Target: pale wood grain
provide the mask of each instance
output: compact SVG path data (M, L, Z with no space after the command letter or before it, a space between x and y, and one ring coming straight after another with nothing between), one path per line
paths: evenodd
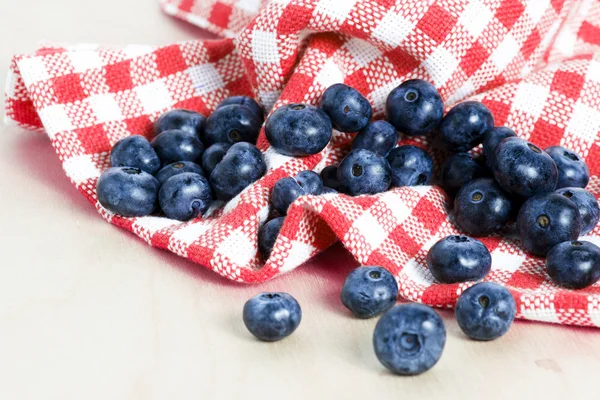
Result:
M460 332L449 311L442 312L449 332L447 347L439 364L430 372L414 379L392 376L375 360L370 339L376 321L351 319L337 300L344 274L356 264L338 247L293 273L258 287L242 286L228 282L195 265L170 254L152 249L135 237L105 223L68 182L46 137L16 128L1 127L0 134L0 388L0 399L260 399L314 399L421 398L425 399L598 398L596 379L600 365L600 336L597 330L518 322L506 336L492 344L468 341ZM0 33L6 46L0 47L0 72L4 77L11 52L31 50L40 38L74 42L135 43L162 44L198 36L199 32L162 15L153 1L117 0L71 2L67 0L15 2L3 0ZM303 307L304 317L298 332L283 342L267 344L252 339L241 322L241 309L246 299L262 290L284 290L295 295Z

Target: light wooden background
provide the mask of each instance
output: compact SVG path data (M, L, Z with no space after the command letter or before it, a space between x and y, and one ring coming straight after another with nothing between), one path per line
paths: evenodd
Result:
M444 355L434 370L413 379L393 376L378 363L372 350L371 337L376 320L351 319L337 298L345 274L356 264L339 246L291 274L258 287L238 286L175 256L151 248L133 236L105 223L68 182L46 137L14 127L0 127L0 372L0 399L247 399L417 399L598 398L598 375L600 368L600 331L517 321L508 335L493 343L469 342L459 330L449 311L442 312L447 323L448 341ZM4 77L11 53L33 50L38 40L119 44L138 43L161 44L207 35L161 14L155 1L129 0L80 1L58 0L1 1L0 38L0 75ZM303 306L304 318L296 334L281 342L268 345L254 340L242 325L241 312L244 300L263 290L281 290L293 294Z

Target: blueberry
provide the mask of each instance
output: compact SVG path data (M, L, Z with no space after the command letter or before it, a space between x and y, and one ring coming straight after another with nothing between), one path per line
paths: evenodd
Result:
M450 157L443 166L442 175L442 183L444 188L449 195L454 196L464 185L472 180L488 176L492 174L484 167L469 153L457 153Z
M495 161L495 152L497 145L505 139L509 137L516 137L515 133L512 129L505 127L493 127L485 132L483 135L483 140L482 145L483 149L483 153L486 159L486 163L489 168L493 168Z
M353 140L352 145L352 149L365 149L370 150L384 157L388 155L391 150L395 147L398 140L398 135L394 127L386 121L379 120L370 123L364 128L360 130Z
M337 194L340 193L336 190L332 188L328 187L324 187L323 192L322 190L321 194Z
M248 108L257 116L261 123L264 121L264 111L262 107L252 98L247 96L233 96L223 100L216 108L217 109L229 105L239 105L244 106Z
M210 176L210 182L213 190L217 198L221 200L230 200L244 190L248 186L262 177L266 171L266 165L261 152L254 145L244 142L233 144L223 158L217 165L212 172Z
M188 132L180 130L168 130L162 132L152 140L151 144L158 155L163 165L179 161L189 161L196 162L201 156L204 150L204 146L197 136Z
M279 179L274 186L271 200L274 207L279 213L285 215L290 205L299 197L307 194L305 190L301 187L295 179L290 177Z
M476 340L487 341L497 339L506 333L509 329L516 315L516 303L514 298L510 292L504 287L495 283L489 282L482 282L474 285L463 292L458 299L456 306L456 319L459 326L464 333L469 337Z
M204 175L202 168L198 164L188 161L180 161L167 165L158 171L155 176L158 181L162 185L171 177L183 173L194 173Z
M262 293L252 298L245 303L243 310L243 321L248 330L257 338L264 341L278 341L288 336L294 332L300 323L302 315L301 309L296 299L286 293Z
M113 147L111 151L110 158L112 167L129 167L138 168L150 174L155 174L160 168L161 162L158 156L148 140L144 137L139 135L133 135L119 140Z
M558 180L556 188L558 189L566 187L579 187L584 188L587 186L590 177L588 167L581 157L577 153L560 146L551 146L544 151L552 158L556 165L558 170Z
M378 266L363 266L355 269L346 277L341 290L341 300L345 307L349 309L354 315L360 318L370 318L383 312L392 307L396 303L398 295L398 288L396 280L390 272L383 268Z
M206 122L205 135L205 142L209 145L217 143L227 143L231 144L239 142L243 142L256 143L262 124L260 118L248 107L233 104L217 108L208 118Z
M489 272L491 268L492 259L489 251L482 242L469 237L453 235L444 238L437 242L429 251L427 255L427 264L430 271L436 280L442 283L454 283L470 281L476 281L484 278Z
M582 224L580 215L577 206L567 198L555 193L532 196L522 205L517 218L520 239L524 247L533 254L544 257L550 249L561 242L576 240L580 233Z
M467 101L458 104L451 109L443 119L440 125L440 132L443 140L448 150L455 152L464 152L469 150L481 143L484 133L493 127L494 123L493 116L486 106L479 102L473 101Z
M407 145L397 147L392 150L387 157L392 171L392 186L398 187L407 186L415 186L426 185L430 182L433 172L433 162L429 154L422 149L415 146Z
M353 196L365 194L374 194L386 191L389 187L392 179L390 166L386 158L382 157L371 151L363 149L351 151L344 159L338 167L337 177L342 191Z
M331 165L326 167L321 171L320 176L325 187L338 191L339 187L339 182L337 179L337 175L338 165Z
M466 233L473 236L488 236L501 230L507 223L513 214L513 205L510 197L492 178L481 178L472 181L463 186L457 194L454 204L454 212L455 220L460 229Z
M303 104L289 104L278 109L268 118L265 124L265 133L268 140L272 147L279 153L290 156L304 156L318 153L324 149L330 141L332 133L332 122L324 111L316 107Z
M357 132L365 127L371 119L372 115L372 108L368 100L362 94L352 87L339 83L331 86L324 91L321 97L319 105L329 116L336 130L343 132Z
M112 167L103 172L98 180L96 190L98 200L102 206L114 213L127 217L136 217L149 215L155 210L157 203L157 197L159 189L159 182L150 174L138 168L128 167Z
M509 137L497 145L495 153L496 160L496 164L493 169L494 176L498 182L507 192L524 197L530 197L534 195L546 193L554 191L557 183L558 173L555 163L550 156L536 146L522 139L515 137Z
M592 193L582 188L575 187L571 188L563 188L556 191L556 193L560 194L572 201L578 207L582 222L581 235L586 235L595 228L600 217L600 210L598 202Z
M212 198L212 194L210 186L206 178L200 174L189 172L185 172L171 177L161 186L158 196L159 202L162 210L168 218L185 221L198 217L205 213L209 208Z
M258 236L258 243L259 251L261 255L264 259L268 259L278 236L285 219L285 217L279 217L271 220L267 222L259 229Z
M324 187L323 183L320 176L314 171L307 170L299 173L295 176L295 179L298 183L304 190L307 194L314 195L320 195Z
M206 117L197 112L183 109L175 109L162 114L154 124L154 131L156 136L163 132L169 130L182 130L195 135L200 139L203 138L206 121Z
M386 100L386 114L389 121L397 130L411 136L424 135L437 129L442 121L444 106L442 99L436 88L428 82L418 79L414 79L406 81L391 91Z
M373 343L376 356L383 365L394 373L401 375L415 375L420 374L430 369L437 363L441 356L446 342L446 330L442 318L431 308L422 304L411 303L396 306L384 313L379 320L375 328L373 336Z
M600 278L600 248L591 242L583 241L566 241L555 246L548 252L546 260L546 269L550 277L554 283L560 286L571 289L582 289L590 286L597 282Z
M204 151L201 161L202 168L209 177L212 172L216 166L223 158L231 146L229 143L215 143Z

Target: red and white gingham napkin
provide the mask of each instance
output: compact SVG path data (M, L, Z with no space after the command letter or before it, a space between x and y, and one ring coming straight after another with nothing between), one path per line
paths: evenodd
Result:
M215 207L208 218L183 223L162 217L124 218L112 214L98 204L95 193L96 180L109 163L108 151L116 141L130 134L151 135L151 123L164 111L178 107L193 109L208 115L223 98L237 94L253 95L269 110L290 102L316 103L325 87L340 81L359 89L373 104L376 117L382 117L386 95L405 79L422 78L435 83L448 106L465 99L479 99L492 110L497 125L506 125L541 147L559 144L581 153L593 173L588 189L600 196L600 0L270 0L162 0L164 11L226 37L218 41L191 41L157 48L133 46L117 49L95 46L45 47L32 54L14 57L6 91L7 119L31 129L43 129L50 138L69 178L105 219L140 236L151 245L171 251L207 267L232 280L251 283L261 282L293 269L333 243L338 237L360 263L382 265L396 275L403 298L436 306L453 307L458 295L470 284L436 285L424 262L427 250L441 237L458 232L449 219L445 195L439 187L400 188L374 196L349 197L337 194L302 198L292 206L270 259L263 266L257 256L257 230L269 215L269 190L278 179L305 169L317 170L340 159L349 147L351 135L335 132L331 145L319 155L294 159L273 152L262 132L258 144L265 153L270 172L222 208ZM576 292L555 287L544 272L544 260L525 254L517 241L492 236L483 240L493 255L492 271L486 279L506 285L517 299L519 318L565 324L600 326L600 285ZM600 227L584 239L600 244ZM428 147L422 137L402 141Z

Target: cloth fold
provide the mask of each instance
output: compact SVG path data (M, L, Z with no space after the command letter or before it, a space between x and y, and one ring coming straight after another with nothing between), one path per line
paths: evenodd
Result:
M448 199L438 186L399 188L373 196L350 197L343 195L306 196L294 202L269 260L264 263L257 256L257 231L269 216L269 191L279 178L340 161L349 148L353 135L335 132L331 144L319 155L294 159L273 152L262 131L258 143L268 163L268 174L227 204L216 204L205 218L183 223L158 216L126 219L111 213L98 204L94 189L100 173L109 166L109 150L119 139L132 134L152 135L152 122L163 112L176 107L197 110L207 116L224 97L243 94L255 97L270 111L290 102L316 103L324 89L340 81L355 87L373 103L375 118L382 118L387 94L405 79L422 78L436 84L447 106L466 99L482 101L493 112L496 125L504 125L543 148L559 144L577 151L587 161L592 176L588 188L597 198L600 193L600 0L455 0L451 1L335 0L161 0L165 12L223 36L222 40L184 42L162 47L132 46L117 49L94 46L43 47L32 54L15 56L11 63L5 99L7 119L30 129L42 130L48 135L70 180L107 221L133 232L153 246L166 249L216 271L220 275L239 282L258 283L292 270L339 239L360 263L381 265L395 273L402 297L434 306L453 307L459 294L471 284L442 285L435 283L424 262L428 249L443 236L458 233L448 212ZM554 287L544 270L544 260L525 253L516 240L496 236L482 239L493 255L492 271L486 279L506 285L516 298L519 318L565 324L600 327L600 283L579 292ZM401 143L430 148L427 138L404 138ZM600 245L600 227L583 239ZM437 167L446 154L431 148Z

